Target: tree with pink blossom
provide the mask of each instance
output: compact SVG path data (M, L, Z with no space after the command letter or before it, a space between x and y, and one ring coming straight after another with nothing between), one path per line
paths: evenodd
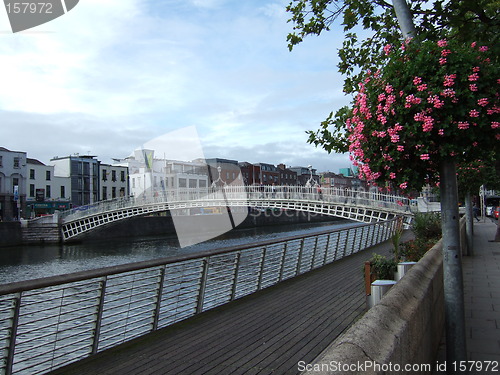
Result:
M460 243L456 167L457 163L466 164L493 155L498 158L500 144L499 101L500 71L496 55L490 53L488 46L474 44L466 45L455 41L442 39L438 41L411 42L407 40L399 46L386 46L383 52L386 56L386 66L374 72L368 71L360 84L351 113L347 118L344 132L340 136L345 137L352 160L366 178L376 184L395 188L404 193L413 190L419 191L425 184L440 185L443 240L443 259L447 352L447 360L452 361L466 360L463 285Z

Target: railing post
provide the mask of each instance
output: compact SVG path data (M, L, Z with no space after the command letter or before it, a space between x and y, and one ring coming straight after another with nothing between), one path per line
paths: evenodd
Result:
M259 267L258 282L257 286L257 290L260 290L261 288L263 273L263 272L265 261L267 251L267 247L263 247L261 255L261 261Z
M350 228L346 230L346 234L344 246L344 250L342 258L343 257L347 256L345 255L349 255L351 254L347 254L348 250L348 247L350 235L351 230Z
M384 224L380 224L379 221L376 226L376 244L380 243L380 238L382 230L382 225Z
M14 356L15 352L17 331L19 320L21 300L22 295L20 291L19 293L15 293L15 296L13 300L12 315L10 319L11 323L10 327L8 328L9 334L7 338L7 351L5 373L7 375L11 375L14 361Z
M314 247L313 253L311 261L310 270L312 270L314 268L315 264L316 254L317 256L318 242L319 237L320 236L316 235Z
M366 226L363 226L361 232L361 237L358 251L359 251L364 248L366 248L367 238L365 236L365 230Z
M97 309L95 322L94 329L94 334L91 351L92 354L96 354L98 351L100 336L101 323L102 319L104 304L105 293L106 293L107 276L103 276L99 284L98 304Z
M335 247L334 260L336 260L338 259L338 255L340 243L341 232L343 231L339 231L338 233L337 231L337 239Z
M300 270L302 261L303 251L305 240L306 239L302 238L297 261L297 265L295 274L296 276L300 274Z
M370 228L370 246L373 246L374 244L374 240L376 229L376 228L378 224L374 223L376 224L371 225Z
M230 300L232 301L235 299L237 286L238 277L240 264L241 258L241 252L237 252L236 254L234 270L233 275L233 280L231 293Z
M324 266L327 262L327 259L329 251L329 247L331 234L330 232L327 236L327 240L325 248L325 252L323 260L323 264Z
M207 280L208 278L209 262L209 258L204 258L203 261L203 268L200 281L200 285L197 302L196 310L196 314L202 313L203 309L203 305L206 287Z
M280 283L283 279L284 270L285 266L286 255L288 246L288 242L285 242L284 245L283 253L281 259L280 271L279 276L279 281Z
M158 324L161 305L161 300L163 292L165 275L166 269L166 265L163 265L159 270L157 291L155 297L156 301L155 302L155 306L154 310L152 331L156 331L158 328Z

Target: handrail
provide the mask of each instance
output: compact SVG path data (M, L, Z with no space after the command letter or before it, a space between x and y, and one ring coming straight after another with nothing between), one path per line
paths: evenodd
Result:
M338 232L346 230L344 227L339 229L319 231L312 234L308 234L288 236L286 238L272 239L253 242L249 244L229 246L221 249L215 249L197 252L193 254L179 255L118 265L83 271L47 277L4 284L0 285L0 296L6 294L15 293L58 285L64 283L76 282L88 279L112 275L163 265L204 258L236 251L242 251L257 247L262 247L289 241ZM372 224L354 224L348 229L368 226Z
M393 234L397 220L393 219L306 235L297 235L282 239L267 240L247 245L241 245L194 254L152 260L9 284L0 286L0 349L3 357L0 361L0 374L41 374L177 322L339 259L386 240Z

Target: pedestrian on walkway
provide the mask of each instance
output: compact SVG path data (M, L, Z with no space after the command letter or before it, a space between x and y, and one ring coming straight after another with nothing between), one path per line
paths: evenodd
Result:
M478 217L479 211L480 211L476 204L474 204L473 207L473 214L475 219L479 222L480 220Z

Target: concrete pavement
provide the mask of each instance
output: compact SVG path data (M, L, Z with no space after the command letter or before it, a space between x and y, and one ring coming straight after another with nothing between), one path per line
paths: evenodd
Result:
M464 295L468 361L498 361L497 373L500 373L500 242L493 242L497 228L497 222L487 218L485 222L474 222L474 233L473 240L474 246L473 255L463 258Z

